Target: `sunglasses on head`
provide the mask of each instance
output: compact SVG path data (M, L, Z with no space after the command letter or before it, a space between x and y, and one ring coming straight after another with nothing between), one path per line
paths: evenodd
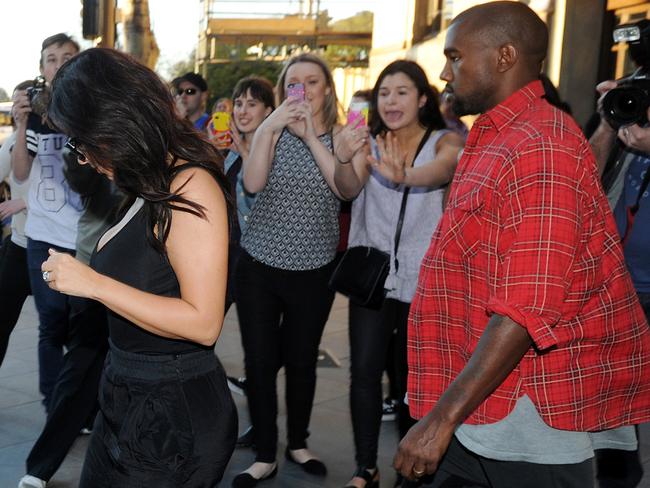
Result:
M188 95L193 95L197 93L197 89L196 88L192 88L180 89L181 88L177 89L177 94L178 96L182 96L184 93Z
M88 160L87 159L86 155L77 148L77 143L75 139L73 138L69 138L64 146L68 149L74 154L75 154L80 162L85 162Z

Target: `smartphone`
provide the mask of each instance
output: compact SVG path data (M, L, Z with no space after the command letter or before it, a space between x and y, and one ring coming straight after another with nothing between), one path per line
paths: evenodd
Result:
M212 124L214 132L224 132L230 130L230 114L227 112L215 112L212 116Z
M288 85L287 92L287 98L294 98L300 101L304 101L305 97L305 93L304 84L300 83L293 83Z
M212 116L210 127L210 131L213 137L213 143L220 149L227 149L232 142L232 139L230 131L230 121L231 115L227 112L215 112Z
M351 104L348 111L347 122L348 125L356 125L358 120L362 121L356 126L359 127L368 126L369 103L364 101L360 102L355 102Z

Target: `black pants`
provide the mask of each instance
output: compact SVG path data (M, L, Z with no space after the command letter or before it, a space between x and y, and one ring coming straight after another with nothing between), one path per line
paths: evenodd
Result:
M96 420L81 475L80 488L141 488L148 487L171 488L215 488L221 479L233 451L237 435L237 413L227 385L223 368L212 351L202 351L179 355L161 355L153 356L124 352L111 345L102 378L99 397L100 411Z
M467 450L454 436L449 447L431 483L422 485L437 488L586 488L594 487L593 482L592 459L577 464L562 464L558 465L492 460L478 455Z
M257 452L257 461L270 463L275 461L278 441L277 416L277 372L284 365L286 377L286 395L288 444L290 449L305 448L316 383L316 367L320 340L335 295L327 286L334 262L316 270L304 271L286 271L266 266L243 252L238 264L236 287L238 317L244 349L248 404L255 433Z
M349 331L351 354L351 379L350 402L356 454L356 462L359 467L372 468L376 466L378 443L382 412L382 377L390 342L394 339L395 398L398 402L398 429L400 438L404 436L413 423L408 412L408 408L403 402L406 389L407 374L406 341L408 315L410 304L387 298L380 310L373 310L350 303L349 314Z
M0 257L0 367L5 356L10 336L17 322L25 300L31 293L27 264L26 249L19 246L12 242L9 236L5 238Z
M70 301L71 311L68 350L63 359L63 366L55 385L51 399L47 421L40 435L28 456L26 466L28 474L47 481L51 478L60 466L72 445L87 421L96 411L98 388L108 346L107 318L104 306L91 300L72 297Z

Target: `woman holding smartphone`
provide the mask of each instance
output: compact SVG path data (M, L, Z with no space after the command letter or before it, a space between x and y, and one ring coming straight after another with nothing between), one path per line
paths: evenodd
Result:
M462 141L459 136L447 130L438 107L438 102L421 67L412 61L399 60L389 64L380 74L372 92L370 131L372 138L369 146L362 144L367 128L347 126L342 132L335 147L337 159L335 180L340 193L348 199L353 199L349 247L362 245L374 247L391 255L391 268L385 284L387 295L380 309L376 310L350 303L349 329L351 353L351 384L350 399L357 468L347 487L353 488L378 487L377 450L382 412L382 390L381 379L389 343L395 331L394 348L398 430L401 438L412 424L404 400L407 373L406 352L406 335L409 306L415 291L420 264L442 212L444 187L452 178ZM396 255L394 238L405 190L409 187L398 250Z
M288 444L285 457L310 474L324 477L327 467L307 447L308 428L315 390L318 347L334 296L327 284L332 272L339 235L339 196L334 184L335 159L332 152L333 142L339 132L336 94L331 74L323 60L313 54L303 54L289 60L279 77L276 92L281 103L256 131L248 158L244 160L243 179L246 190L258 195L241 239L242 255L238 264L236 285L237 307L245 356L248 399L257 450L256 461L233 481L234 488L251 487L277 473L276 453L278 440L276 383L278 371L284 366L286 377L287 426Z
M171 93L155 73L128 56L115 50L93 48L80 53L61 67L54 79L48 117L51 124L70 137L67 145L82 164L88 164L111 179L129 200L119 223L107 231L99 241L89 267L67 254L50 250L50 258L42 264L43 280L55 291L100 301L108 310L110 348L104 368L99 395L100 410L94 426L80 481L80 488L142 486L199 488L218 485L234 447L237 431L237 415L222 368L213 351L223 323L227 268L229 193L228 184L220 169L221 157L205 137L176 115Z

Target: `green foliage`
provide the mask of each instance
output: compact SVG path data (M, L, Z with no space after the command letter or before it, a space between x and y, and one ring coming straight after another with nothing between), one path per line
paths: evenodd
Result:
M218 98L225 97L231 97L234 88L237 82L242 78L251 75L255 75L265 77L275 84L282 68L282 64L278 62L258 60L252 61L233 61L226 63L209 64L206 79L208 84L210 95L207 106L211 107Z
M195 65L195 50L193 50L187 60L179 61L172 65L169 71L171 76L170 80L181 76L189 72L193 72Z
M329 45L324 51L323 55L331 67L344 66L367 66L367 62L369 54L368 48L355 46L335 45ZM373 28L373 13L369 11L363 11L352 16L332 23L328 25L327 29L332 31L347 32L372 32Z
M373 28L373 13L369 11L362 11L350 17L334 22L329 25L329 29L333 31L348 32L372 32Z
M9 101L10 101L10 97L9 96L4 88L0 88L0 102Z

